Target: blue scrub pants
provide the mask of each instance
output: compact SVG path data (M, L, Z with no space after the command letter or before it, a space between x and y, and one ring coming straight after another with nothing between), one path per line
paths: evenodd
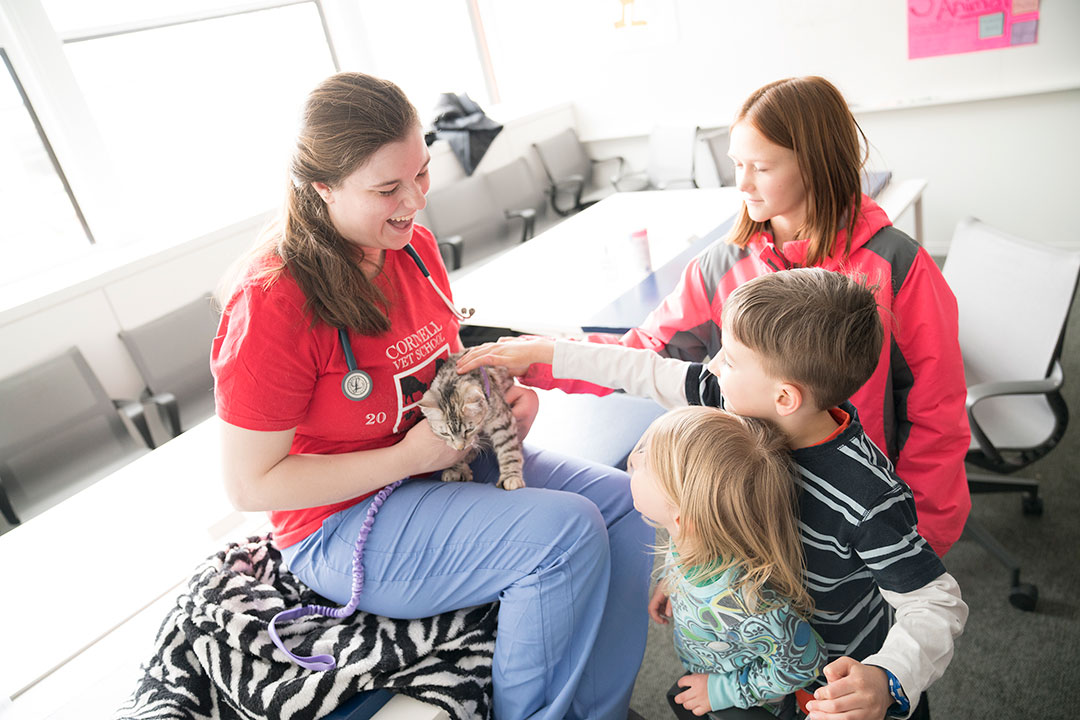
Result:
M599 720L626 720L633 684L643 656L646 640L648 591L654 531L633 508L627 475L622 471L526 446L524 472L527 487L509 492L493 487L499 471L492 455L485 453L472 463L474 483L449 483L433 480L407 480L392 493L378 513L364 550L365 583L359 609L393 618L417 618L494 601L500 602L493 668L494 710L496 720L587 718ZM290 568L305 584L338 603L346 604L351 595L353 545L371 502L370 498L325 520L320 530L282 552Z

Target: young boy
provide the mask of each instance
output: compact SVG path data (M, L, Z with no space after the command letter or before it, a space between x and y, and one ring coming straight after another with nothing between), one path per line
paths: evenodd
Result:
M786 432L798 473L801 538L805 554L807 585L816 605L811 623L825 641L831 663L824 670L827 683L807 706L811 720L834 718L929 717L924 690L945 671L968 614L957 584L916 529L916 513L911 491L896 475L887 457L865 436L849 398L874 372L884 334L873 290L841 274L815 267L761 275L731 293L722 311L723 347L707 366L661 357L654 352L612 345L533 339L474 348L458 365L464 370L479 364L501 364L522 375L534 361L552 363L555 378L572 378L654 398L667 407L694 404L718 405L737 413L772 420Z

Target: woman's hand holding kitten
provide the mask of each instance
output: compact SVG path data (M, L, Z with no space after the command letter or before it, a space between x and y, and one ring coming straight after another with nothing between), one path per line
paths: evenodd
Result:
M455 465L463 461L469 450L456 450L449 445L432 431L428 419L423 419L407 431L400 444L410 449L407 456L412 459L414 466L409 474L415 476L436 472Z
M515 419L517 434L523 442L526 438L539 411L539 399L535 390L515 384L504 393L507 402Z

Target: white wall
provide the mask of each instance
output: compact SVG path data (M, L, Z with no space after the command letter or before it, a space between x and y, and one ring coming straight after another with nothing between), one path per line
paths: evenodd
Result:
M789 76L820 75L830 78L855 108L864 111L1048 92L1080 87L1080 1L1050 0L1041 3L1037 43L1006 48L909 60L908 0L751 0L635 0L633 8L645 25L619 28L620 4L612 1L547 0L543 4L490 2L495 16L484 19L504 100L553 94L575 102L583 138L590 140L644 135L655 122L684 121L705 127L726 125L750 92L768 82ZM970 11L977 7L1004 3L949 2L949 8ZM945 11L945 0L926 0L922 3Z
M1080 234L1069 210L1075 207L1078 187L1077 170L1080 165L1080 90L865 114L857 117L873 147L873 164L893 170L895 177L925 177L929 182L924 201L925 244L932 252L944 254L958 220L971 214L1007 232L1039 242L1080 249Z

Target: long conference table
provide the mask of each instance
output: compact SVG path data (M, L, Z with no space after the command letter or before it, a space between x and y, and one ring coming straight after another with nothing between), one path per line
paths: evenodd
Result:
M733 188L700 189L615 193L451 283L456 304L476 308L470 324L554 334L586 328L615 329L636 326L676 283L687 261L725 233L740 205L740 194ZM640 230L648 232L648 263L634 234Z
M550 228L528 242L507 251L477 269L451 280L454 299L458 305L475 308L470 324L555 335L582 331L617 331L640 325L650 311L674 288L690 259L727 234L741 205L741 193L733 187L617 193ZM926 185L925 179L891 181L875 199L894 222L910 208L914 208L916 240L921 241L922 195ZM647 263L634 235L639 229L648 232L648 259Z
M219 422L213 417L28 522L0 536L0 714L17 719L99 717L112 711L131 689L139 662L149 657L156 628L196 565L227 543L269 530L264 514L236 512L225 496L219 465ZM473 323L536 332L617 329L635 326L674 287L688 259L725 234L739 206L739 193L731 188L615 194L451 283L458 304L476 304ZM925 181L916 181L901 198L881 202L892 218L920 200ZM389 704L377 717L423 718L425 705L395 696L395 713ZM639 229L647 229L650 259L647 265L630 236Z

